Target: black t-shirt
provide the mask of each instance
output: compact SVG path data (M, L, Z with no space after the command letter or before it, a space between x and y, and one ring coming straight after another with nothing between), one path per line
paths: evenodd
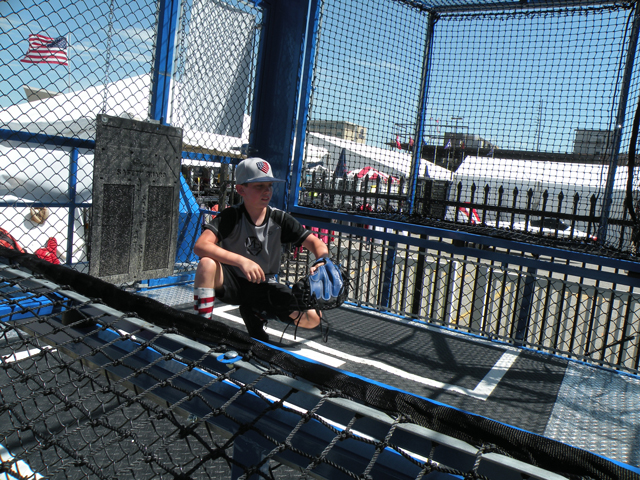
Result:
M263 224L258 226L253 223L243 203L226 208L209 223L205 227L213 232L218 238L219 244L222 248L250 259L257 263L263 270L268 281L273 281L280 270L283 244L290 243L296 246L300 246L310 233L294 218L290 214L275 208L267 207L267 212ZM232 267L240 277L245 278L241 270L237 267Z

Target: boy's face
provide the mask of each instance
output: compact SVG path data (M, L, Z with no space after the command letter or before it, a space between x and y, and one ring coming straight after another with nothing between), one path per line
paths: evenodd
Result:
M256 207L267 207L273 195L273 182L257 182L255 183L250 183L242 185L237 185L237 192L243 197L245 205Z

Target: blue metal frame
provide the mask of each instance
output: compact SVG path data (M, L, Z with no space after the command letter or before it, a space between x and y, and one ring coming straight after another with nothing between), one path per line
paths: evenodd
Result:
M640 13L637 5L636 5L630 38L629 39L626 62L621 87L618 109L612 144L612 159L610 164L604 193L601 220L598 230L598 242L604 244L607 235L608 225L608 219L611 207L614 183L621 143L622 133L622 126L624 125L627 102L637 45L640 27Z
M307 119L309 111L310 98L312 87L312 76L316 51L321 7L321 2L318 0L310 0L310 16L307 27L306 46L304 53L304 63L302 66L300 89L302 93L298 109L298 121L294 136L298 139L295 150L293 153L293 161L292 182L295 178L295 183L289 191L291 192L289 203L297 207L301 188L300 184L302 172L304 149L306 138Z
M74 147L71 152L69 170L69 180L68 182L69 186L68 193L71 206L68 211L67 230L67 247L66 264L70 266L73 262L73 242L75 219L76 205L76 190L77 182L78 160L78 149Z
M4 129L0 129L0 140L5 141L14 141L22 143L31 143L70 147L91 149L95 149L95 141L68 137L57 136L45 134L37 134L29 132L17 131Z
M254 129L250 141L250 155L263 157L271 163L276 177L285 179L289 177L291 155L293 147L300 72L308 9L308 2L295 0L274 0L265 8L263 16L263 28L255 87L252 125ZM288 184L275 184L272 204L279 208L285 208Z
M404 244L463 256L477 257L510 265L514 265L581 277L592 278L596 277L600 280L640 288L640 277L580 267L574 265L554 263L534 257L546 257L558 259L564 259L575 262L640 273L640 264L629 260L607 257L571 250L567 250L464 232L381 219L367 216L367 224L400 231L409 231L413 234L435 238L431 240L407 236L402 237ZM302 207L296 207L294 215L303 215L302 219L307 227L323 228L364 237L369 237L391 242L398 242L398 235L379 231L350 226L351 223L363 223L363 217ZM493 250L480 250L470 247L461 247L434 239L447 238L478 245L484 245L500 249L531 253L532 257L520 256ZM338 223L331 223L332 219L338 220Z
M408 210L410 214L414 213L416 189L419 173L421 158L422 143L428 98L428 93L430 70L430 62L437 15L430 13L428 19L429 25L425 42L425 48L420 99L420 104L416 122L414 150L412 154L412 163L407 195L408 206ZM397 242L393 242L389 244L383 275L383 286L380 303L384 308L389 306L393 285L392 281L396 258L397 246ZM425 175L428 176L428 170Z
M423 68L420 104L419 110L416 122L417 124L415 134L414 151L412 155L412 170L409 183L408 200L409 198L409 212L413 214L415 206L415 198L417 181L419 176L424 130L424 126L428 101L428 95L430 72L430 65L435 27L437 17L434 13L430 13L428 19L429 24L425 41L425 48ZM428 167L426 167L425 177L428 177Z
M155 120L167 125L169 99L175 46L175 39L179 14L179 0L160 0L159 10L158 29L156 40L155 63L153 72L150 117Z
M78 165L78 148L91 149L95 149L95 141L41 134L0 129L0 140L11 141L41 145L46 145L67 147L71 147L69 164L68 191L69 201L64 203L48 202L0 202L0 208L5 207L51 207L68 208L66 256L65 264L69 265L73 264L73 243L75 219L75 213L77 208L82 207L86 208L91 206L91 203L85 202L77 203L76 198L77 177Z
M183 151L181 157L182 159L199 160L215 163L227 164L231 164L235 159L227 156L223 156L210 154L197 153L185 151Z

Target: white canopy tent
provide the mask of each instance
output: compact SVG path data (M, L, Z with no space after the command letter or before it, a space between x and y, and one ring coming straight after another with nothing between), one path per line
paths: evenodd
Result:
M403 175L407 177L410 173L412 158L411 153L403 150L393 150L381 148L311 132L307 136L308 145L324 148L329 152L332 164L326 166L331 170L335 169L341 150L346 148L347 170L361 169L366 166L371 166L385 174L397 177ZM421 158L419 175L424 175L426 169L430 178L441 179L450 179L452 175L450 171L425 160Z
M120 80L106 85L95 86L76 92L61 93L53 97L14 105L0 112L0 128L11 130L83 139L95 139L95 119L99 113L138 120L148 120L149 102L151 87L149 74ZM244 114L242 134L240 138L187 128L183 129L183 143L203 151L225 156L239 156L242 145L248 143L250 117ZM181 88L176 83L173 88Z
M39 226L30 221L30 207L18 205L35 202L48 203L70 203L70 162L71 148L11 141L0 141L0 201L6 204L0 208L0 226L11 232L29 252L33 252L44 245L49 236L55 237L61 249L66 247L68 232L68 207L50 207L50 218ZM148 120L150 86L150 75L141 75L98 86L13 105L0 112L0 129L88 140L95 140L95 118L99 113L138 120ZM244 115L242 137L234 137L187 129L183 129L183 144L197 147L198 151L237 158L243 145L249 141L250 116ZM75 203L87 203L91 202L93 169L93 150L79 148L75 189ZM85 261L83 226L80 212L75 212L74 261ZM203 164L216 167L212 162L196 160L184 160L188 164Z

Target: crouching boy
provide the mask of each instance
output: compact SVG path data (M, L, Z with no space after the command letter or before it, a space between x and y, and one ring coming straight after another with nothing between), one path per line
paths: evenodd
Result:
M329 253L326 245L302 226L297 220L287 213L269 206L272 196L274 182L284 181L273 177L270 163L260 158L247 158L236 166L236 189L243 202L225 209L206 225L203 232L196 242L194 252L200 258L194 282L194 310L201 315L210 319L216 298L228 304L239 305L239 310L249 334L256 339L267 341L268 336L264 329L264 316L275 316L287 323L292 322L298 327L310 329L320 326L321 317L316 310L299 311L290 288L278 282L277 277L281 265L282 245L286 243L307 248L317 259L328 257Z

